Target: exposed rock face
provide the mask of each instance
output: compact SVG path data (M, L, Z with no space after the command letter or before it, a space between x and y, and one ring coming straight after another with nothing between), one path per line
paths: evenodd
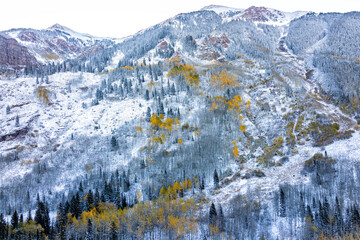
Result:
M56 24L49 28L41 30L31 29L14 29L7 31L0 32L0 68L3 72L9 69L15 70L19 70L28 65L46 64L55 62L61 62L68 59L81 58L100 50L104 49L104 46L110 46L114 44L114 42L110 40L91 36L92 35L78 33L70 29L57 24Z
M95 45L95 46L89 48L81 53L77 58L79 59L87 56L91 54L104 49L105 48L99 45Z
M207 37L198 50L202 53L197 56L201 59L204 60L220 60L221 55L218 51L218 48L227 48L230 43L230 41L224 33L220 36L208 35Z
M37 63L35 57L31 55L26 47L20 45L15 39L9 38L4 37L0 35L0 66L15 69L19 69L27 65L36 65Z
M276 15L264 7L258 7L252 6L244 11L241 15L242 18L252 21L262 22L266 22L270 20L276 20L277 16L278 15Z
M209 35L207 40L203 43L206 45L211 45L215 47L222 46L220 47L227 48L230 41L224 33L220 37L214 36Z

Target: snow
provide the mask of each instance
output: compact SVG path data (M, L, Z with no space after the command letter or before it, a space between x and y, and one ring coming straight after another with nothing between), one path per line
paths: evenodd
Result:
M111 61L111 62L105 69L110 71L111 70L115 69L117 66L120 60L123 59L124 55L119 49L115 54Z
M215 11L213 12L216 12L218 14L222 14L230 12L244 11L242 10L244 9L234 8L218 5L208 5L210 6L206 6L199 10Z
M20 129L27 127L31 130L23 138L19 138L9 141L5 141L0 144L0 151L5 155L12 152L17 146L21 146L25 147L23 151L19 153L21 161L16 161L7 164L6 168L0 169L0 187L9 184L14 179L19 178L32 171L33 163L21 166L22 161L33 160L36 158L40 161L49 154L46 149L52 149L56 144L60 147L69 147L69 140L72 134L79 136L110 138L113 134L113 130L126 123L135 119L139 119L147 108L147 104L145 100L141 98L118 100L102 100L99 105L90 107L92 98L90 93L94 91L106 76L87 73L73 73L68 72L51 75L49 79L50 84L43 84L50 92L49 96L52 106L45 106L36 96L36 80L33 78L21 78L13 80L4 80L0 81L0 93L2 100L0 103L0 109L6 109L7 105L12 106L10 115L0 114L0 131L1 135L7 134L14 131L15 117L18 115L20 119ZM82 172L77 170L71 177L74 178ZM87 105L86 109L82 108L82 103ZM36 149L30 146L30 145L37 145ZM71 82L71 92L68 90ZM65 177L64 182L69 180Z

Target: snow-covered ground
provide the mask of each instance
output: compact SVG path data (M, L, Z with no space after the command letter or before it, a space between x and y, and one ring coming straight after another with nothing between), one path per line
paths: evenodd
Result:
M96 90L105 76L86 73L72 73L68 72L55 74L49 77L49 84L44 83L40 85L49 90L50 105L46 105L37 95L36 78L21 78L13 80L0 80L0 94L1 98L0 107L3 111L0 115L0 136L8 135L22 129L28 130L24 136L19 136L12 140L1 141L0 150L3 156L18 151L21 161L10 161L5 168L0 169L0 187L15 178L20 177L31 171L34 159L41 161L48 153L49 149L66 147L70 146L69 142L71 135L91 137L98 136L105 138L110 138L116 129L127 122L140 118L147 108L147 104L144 99L140 98L121 100L103 100L99 105L91 106ZM19 116L19 127L15 127L15 116ZM6 114L7 105L11 108L10 114ZM23 163L31 160L30 164Z

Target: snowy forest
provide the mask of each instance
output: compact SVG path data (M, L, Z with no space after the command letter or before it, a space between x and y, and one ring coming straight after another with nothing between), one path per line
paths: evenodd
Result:
M245 20L237 17L241 12L223 15L214 11L203 10L178 15L115 44L78 58L38 65L28 65L17 71L3 71L1 76L0 173L0 239L268 239L360 239L360 182L359 147L360 133L359 104L359 58L360 14L356 12L319 14L307 13L282 25Z

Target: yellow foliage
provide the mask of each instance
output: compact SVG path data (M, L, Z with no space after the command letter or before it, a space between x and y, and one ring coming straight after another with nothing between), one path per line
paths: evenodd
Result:
M332 55L330 55L330 57L340 59L342 58L342 56Z
M143 201L142 200L142 194L140 188L137 192L137 202Z
M241 125L240 128L240 129L243 133L247 130L246 129L245 125Z
M179 138L178 141L179 144L182 144L183 143L183 139L181 138Z
M148 84L148 90L151 91L152 87L153 87L157 84L152 81L151 80Z
M133 67L129 66L126 66L122 67L122 69L134 71Z
M213 102L211 106L210 110L213 111L217 108L216 102Z
M49 53L45 53L45 57L46 57L51 60L56 60L60 57L59 56Z
M213 224L209 225L209 229L212 236L220 234L219 233L219 228L215 225L211 225Z
M178 217L171 215L168 217L169 227L169 228L174 230L176 234L178 239L182 239L188 231L189 232L194 232L195 229L194 229L192 225L192 221L188 218L190 217Z
M49 90L42 86L39 86L37 89L37 97L46 104L48 104L50 101L48 95L50 92Z
M237 158L238 160L239 154L239 150L238 149L235 141L231 142L234 144L234 148L232 152L236 160Z
M213 86L217 88L224 89L225 89L231 86L236 86L241 85L236 81L236 77L234 75L227 73L226 68L225 70L219 73L217 73L214 75L212 75L210 79Z
M188 64L183 64L179 62L181 61L169 60L171 61L172 69L170 70L169 71L167 75L169 77L173 75L174 76L183 75L187 83L188 84L192 86L197 87L199 86L199 75L194 69L194 67Z
M32 220L28 220L30 221L22 222L19 225L19 231L25 235L26 236L32 236L30 235L36 236L37 232L41 233L42 234L44 230L40 224L36 224L36 222Z
M136 132L137 131L141 133L143 132L142 129L142 127L141 126L137 126L136 128Z

